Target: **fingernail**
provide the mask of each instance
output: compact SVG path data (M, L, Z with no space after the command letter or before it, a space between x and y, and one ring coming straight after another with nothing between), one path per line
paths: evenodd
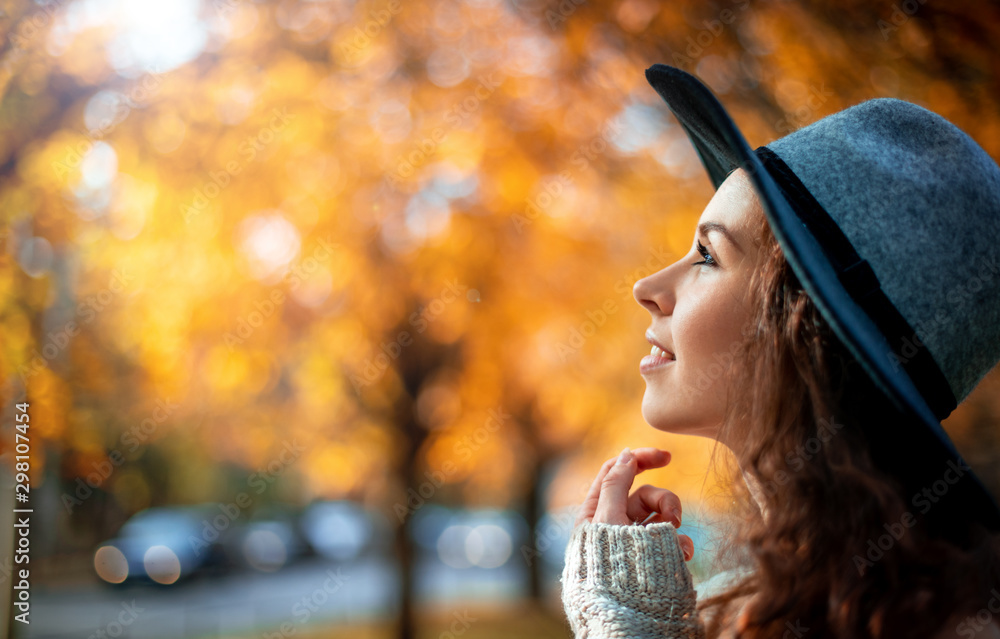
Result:
M617 461L617 464L626 465L633 459L633 455L629 448L625 447L621 452Z
M676 509L672 509L672 512L678 523L677 525L679 526L681 522L681 514L679 510L675 508Z

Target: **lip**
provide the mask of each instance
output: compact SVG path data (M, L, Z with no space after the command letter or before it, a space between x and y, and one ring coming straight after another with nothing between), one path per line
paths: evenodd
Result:
M645 336L648 342L658 347L670 356L669 357L657 356L650 354L643 357L640 361L640 373L645 373L671 364L676 361L673 353L667 349L659 342L658 343L650 328L645 332Z
M652 333L651 329L647 329L645 336L649 343L658 347L669 355L671 360L677 359L676 358L675 354L655 339L655 335Z
M676 360L658 356L648 355L640 359L640 373L646 373L673 364Z

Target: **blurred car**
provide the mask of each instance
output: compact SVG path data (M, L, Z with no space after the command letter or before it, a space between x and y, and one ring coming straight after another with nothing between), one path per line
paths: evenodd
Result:
M386 541L388 528L387 523L378 515L367 510L359 503L348 500L323 500L311 503L305 509L301 518L301 529L304 537L315 554L329 560L340 561L347 561L373 551Z
M519 513L509 510L485 509L457 509L435 504L424 505L414 516L413 527L413 539L426 555L432 557L451 568L464 569L475 568L490 569L503 567L518 551L516 546L527 537L527 524Z
M191 506L157 507L147 508L133 515L122 527L116 537L101 544L94 553L94 567L98 576L107 584L120 584L128 582L150 582L167 585L179 582L199 573L224 571L229 564L222 544L232 523L216 505L195 505Z
M271 504L255 511L250 518L232 531L225 541L227 557L237 566L263 572L274 572L302 557L308 550L308 546L296 521L296 514L291 509Z

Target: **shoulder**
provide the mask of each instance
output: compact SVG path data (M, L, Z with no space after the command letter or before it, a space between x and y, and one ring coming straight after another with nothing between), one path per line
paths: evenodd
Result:
M723 593L740 581L743 577L751 572L750 568L740 567L719 572L695 586L698 601ZM753 597L749 594L735 598L727 610L732 619L739 619L746 611L748 605ZM718 639L734 639L737 635L735 628L736 622L732 623L721 628ZM714 607L700 611L703 622L707 625L720 611Z
M941 631L930 639L1000 639L1000 619L995 614L986 625L977 622L975 615L962 614L956 615L944 625ZM738 636L734 627L722 628L718 639L734 639ZM740 613L744 612L752 597L746 596L737 600Z
M1000 615L993 613L984 625L975 614L963 613L956 613L944 624L938 634L934 635L931 639L1000 639ZM698 601L722 593L739 580L747 569L738 568L719 572L695 585ZM752 599L749 595L735 599L737 614L743 613ZM719 639L733 639L736 635L734 628L723 628Z
M733 568L735 569L724 570L717 573L709 578L702 581L695 585L695 589L698 594L699 599L711 597L723 592L740 581L744 575L749 573L749 569L745 568Z

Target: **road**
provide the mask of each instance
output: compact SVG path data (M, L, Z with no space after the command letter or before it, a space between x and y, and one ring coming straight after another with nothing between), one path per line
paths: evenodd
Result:
M351 623L394 614L399 583L394 564L378 557L341 564L319 561L294 564L274 573L245 572L213 577L204 577L167 587L137 586L111 588L100 585L57 590L33 588L31 625L16 636L43 639L122 637L168 639L194 637L281 637L283 623L285 632L314 624ZM455 570L433 559L420 562L416 568L418 603L457 604L467 601L500 601L521 597L527 582L527 567L515 559L498 568ZM545 579L550 588L557 586L557 575L551 574Z

